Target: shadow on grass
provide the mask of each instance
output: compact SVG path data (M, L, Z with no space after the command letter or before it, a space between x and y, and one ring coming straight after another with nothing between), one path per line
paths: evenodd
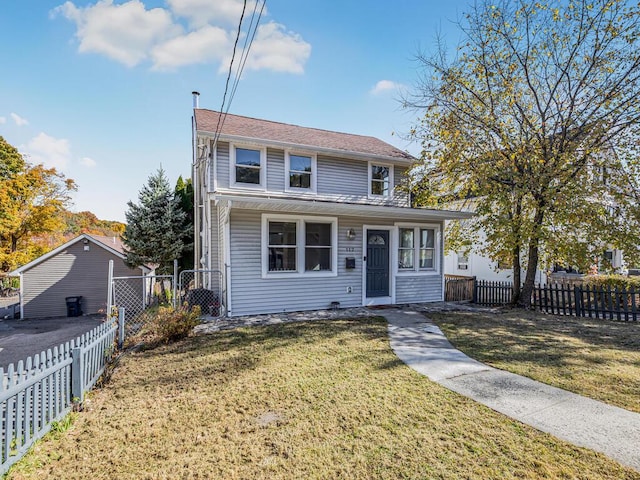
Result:
M476 313L437 314L431 316L447 334L453 343L481 361L494 362L503 361L507 358L514 361L534 361L538 363L561 366L577 363L599 365L609 362L609 355L598 355L598 351L619 351L622 358L625 352L636 353L640 350L640 325L592 319L547 315L536 312L514 310L495 315ZM637 364L636 360L631 357L618 359L621 363Z

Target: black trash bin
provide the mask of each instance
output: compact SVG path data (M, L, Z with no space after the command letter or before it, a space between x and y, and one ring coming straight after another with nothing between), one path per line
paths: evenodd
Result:
M77 317L82 315L81 302L83 296L74 296L70 297L66 297L67 315L69 317Z

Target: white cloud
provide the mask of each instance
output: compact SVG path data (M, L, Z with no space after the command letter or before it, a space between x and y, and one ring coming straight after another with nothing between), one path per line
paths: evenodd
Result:
M231 45L229 36L224 29L208 25L196 31L176 37L154 48L151 53L153 61L153 68L162 70L175 68L180 66L201 63L205 63L221 59L225 52L228 51Z
M396 91L404 89L405 87L403 84L389 80L379 80L376 84L369 92L373 95L379 95L391 91Z
M6 117L0 117L0 124L6 124Z
M280 72L304 74L304 66L311 53L311 45L303 40L300 35L286 30L285 26L272 22L258 26L257 33L249 54L245 68L249 70L258 70L265 69ZM229 57L219 66L221 71L227 70L229 63Z
M18 114L12 112L10 115L14 121L17 126L21 126L28 125L29 123L27 119L19 116Z
M187 18L192 25L196 27L201 27L210 23L217 24L224 24L237 25L241 16L243 5L243 0L168 0L167 3L175 15ZM256 1L249 1L245 10L245 18L249 18L251 13L256 6ZM266 15L266 7L262 13Z
M97 165L96 161L91 158L87 157L82 157L79 161L80 164L85 167L89 168L93 168Z
M42 163L47 167L54 167L59 170L64 170L70 164L70 145L68 139L57 139L42 132L35 137L31 139L25 147L21 148L28 157L30 162L36 164Z
M243 0L167 0L168 8L147 8L141 0L129 0L116 5L113 0L99 0L95 3L84 7L77 6L70 0L50 11L51 18L60 15L75 23L79 53L98 53L131 67L150 60L153 70L168 70L187 65L220 62L219 72L227 72L233 43L243 4ZM305 64L311 54L311 46L299 34L289 31L281 24L270 22L259 26L245 68L249 70L269 70L288 73L303 73ZM251 0L246 5L244 29L248 29L250 16L257 0ZM179 17L187 19L189 28L185 30L178 22Z
M144 4L138 0L131 0L122 4L114 5L112 0L100 0L96 4L82 8L77 8L73 2L68 1L52 10L52 16L59 14L76 23L77 29L76 36L79 41L79 51L83 53L90 52L103 54L130 67L134 66L147 58L152 47L156 44L180 33L183 29L173 23L170 12L162 8L146 9Z

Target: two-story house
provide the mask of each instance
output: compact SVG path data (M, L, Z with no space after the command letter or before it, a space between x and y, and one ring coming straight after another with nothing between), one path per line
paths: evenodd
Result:
M438 301L443 300L443 226L446 219L470 217L468 213L411 208L408 195L399 188L414 157L376 138L303 127L229 114L221 119L219 112L198 108L195 104L193 120L193 173L195 196L195 256L198 268L220 272L223 312L231 316L344 307Z

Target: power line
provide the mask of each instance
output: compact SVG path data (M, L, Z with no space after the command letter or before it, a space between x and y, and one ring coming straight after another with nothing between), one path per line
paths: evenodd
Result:
M234 96L240 80L252 45L257 31L258 26L266 4L266 0L263 0L262 6L260 11L250 40L248 45L245 38L245 47L243 51L243 57L239 63L239 68L236 74L235 81L231 91L229 103L227 107L227 112L225 112L225 118L230 106ZM257 8L257 2L256 2L249 29L250 32L253 22L253 17ZM246 38L250 38L248 34ZM224 118L223 123L224 125Z
M247 0L244 0L243 7L240 18L237 31L231 58L227 77L219 116L214 135L214 146L217 142L217 138L218 138L221 119L221 114L224 108L227 93L233 65L236 52L237 45L241 34L241 30L245 12L247 4Z
M229 71L223 97L223 101L219 115L213 141L214 149L220 135L238 85L259 25L260 20L266 4L266 0L263 0L262 6L254 25L254 20L258 5L258 1L255 3L245 41L240 58L238 62L234 81L226 108L224 106L235 56L236 48L238 41L245 12L246 4L245 0L234 47L231 61L229 67Z

